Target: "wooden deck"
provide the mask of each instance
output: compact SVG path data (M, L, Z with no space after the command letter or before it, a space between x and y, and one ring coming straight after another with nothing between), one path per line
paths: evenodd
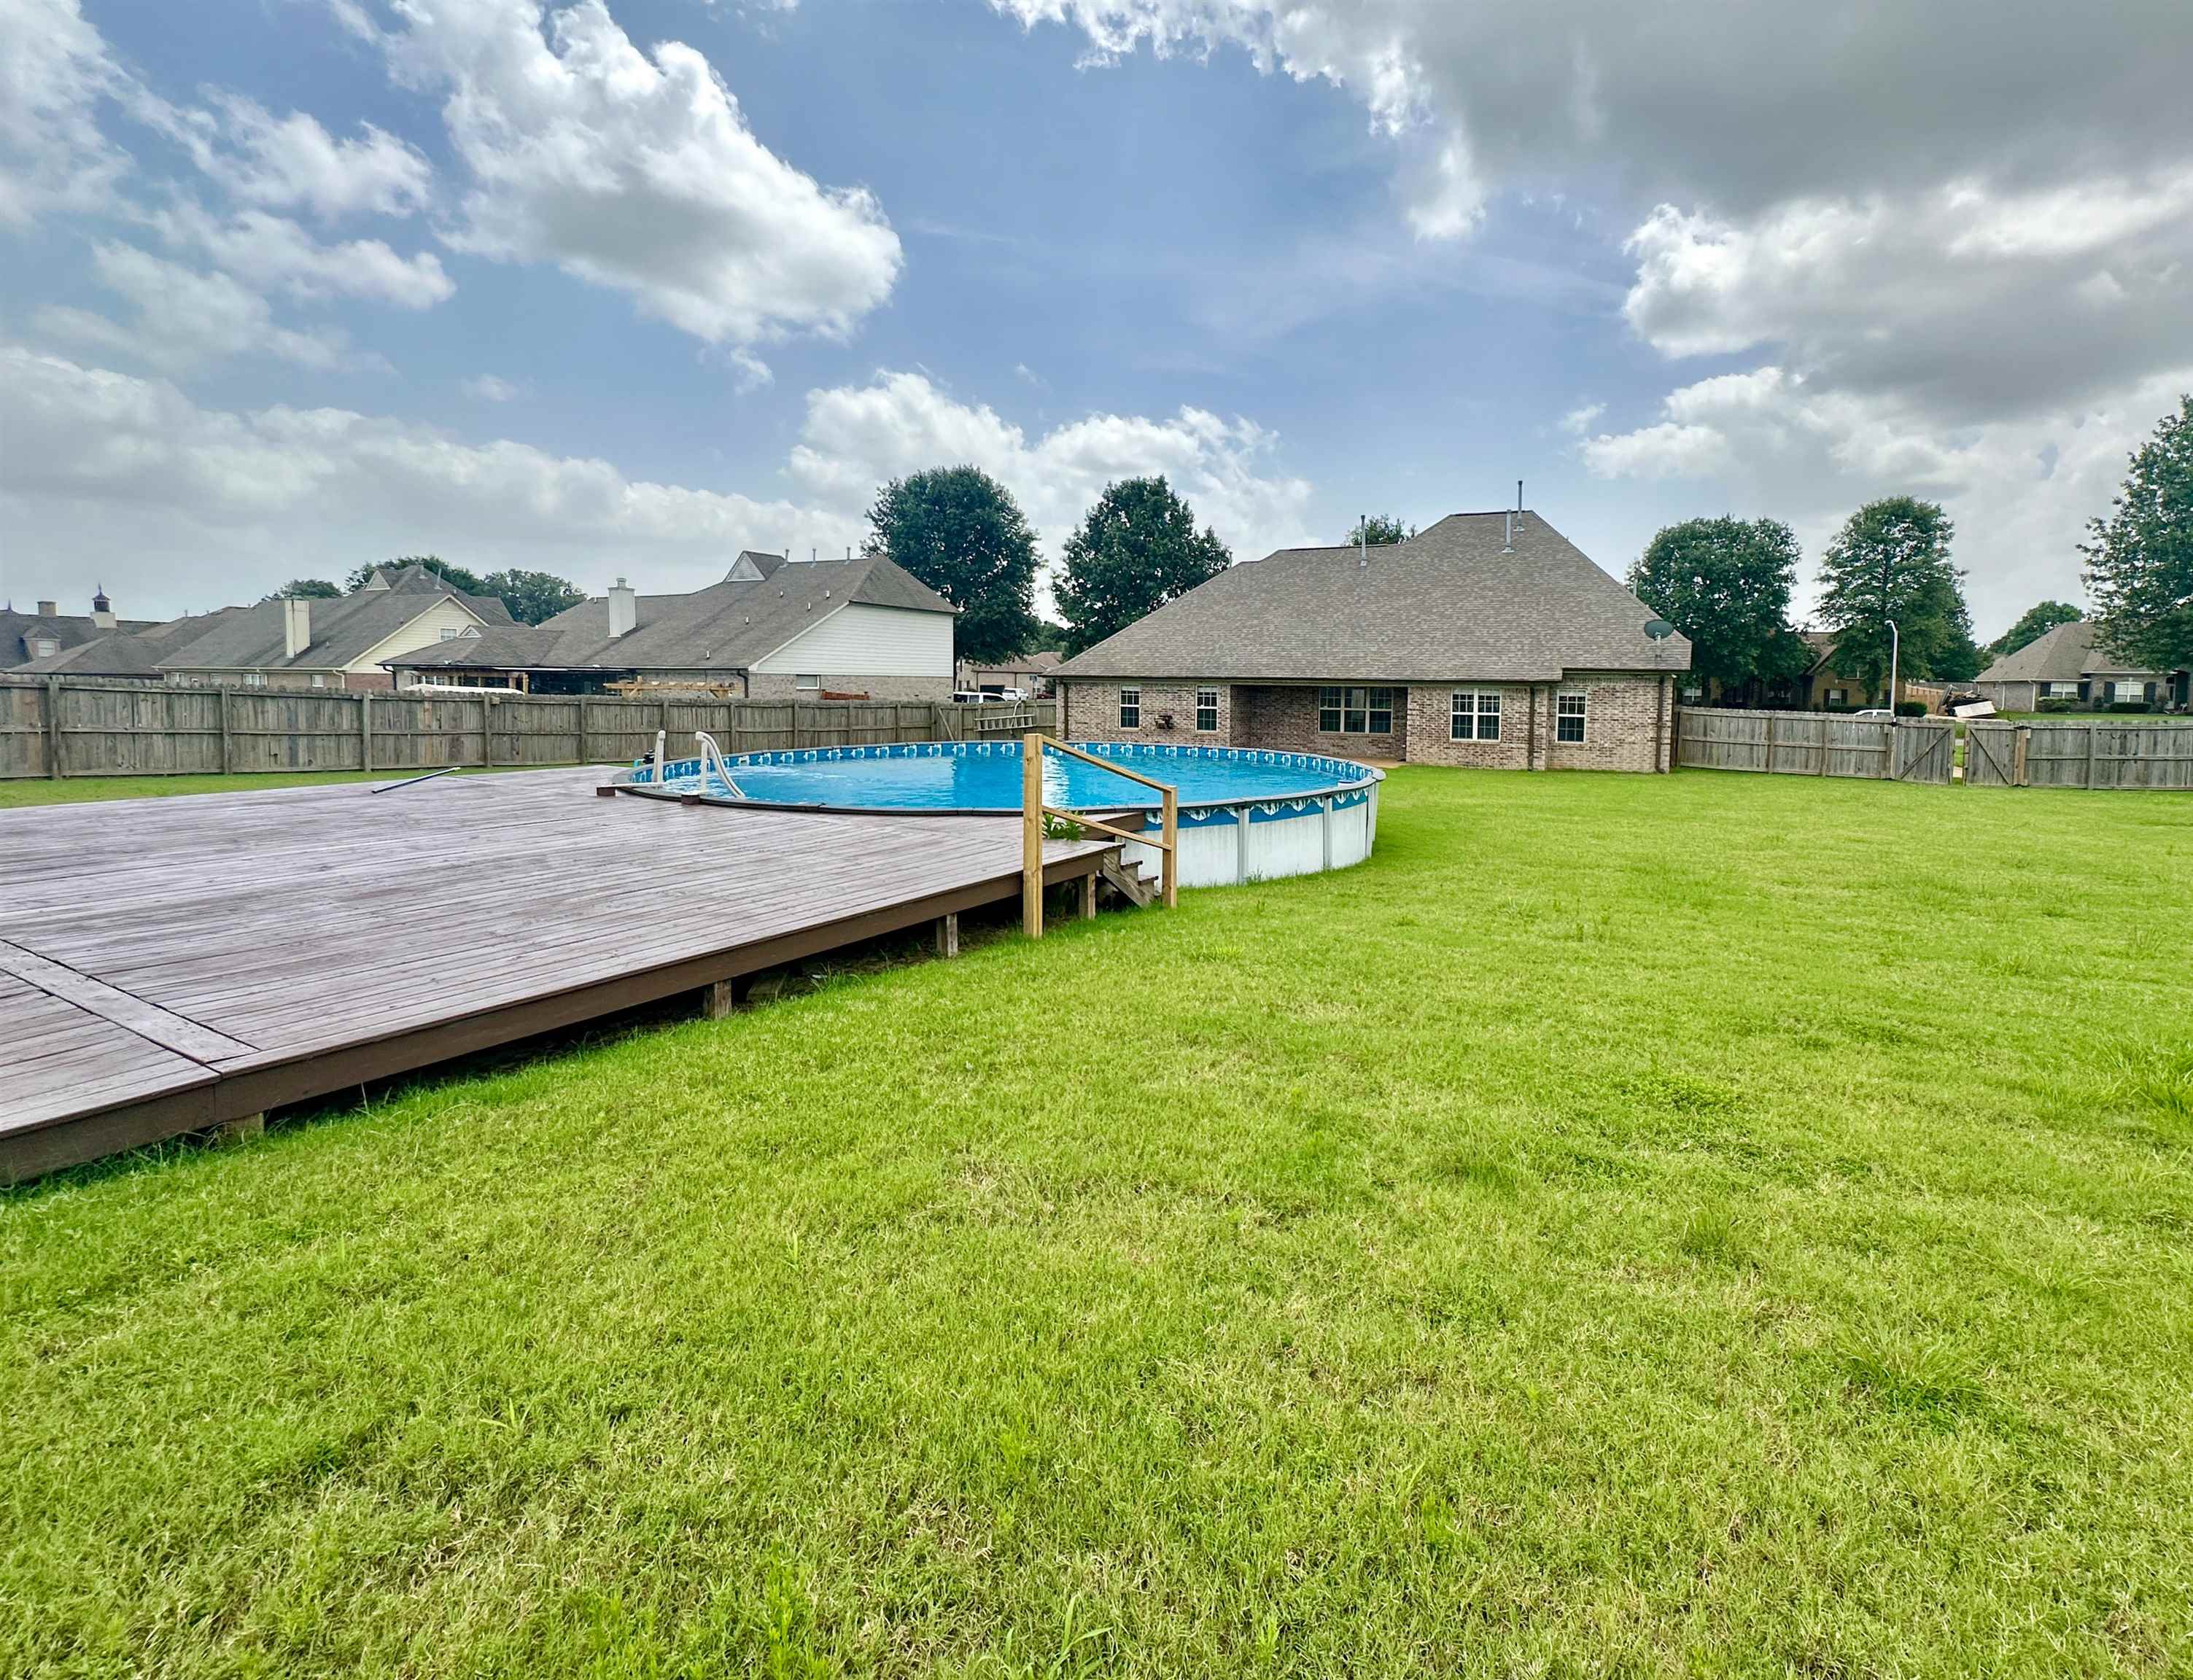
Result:
M0 812L0 1182L9 1182L727 980L1021 894L1021 829L1018 819L836 816L595 797L598 770L453 777L375 794L364 784L31 808ZM1090 877L1115 848L1107 843L1047 842L1046 879Z

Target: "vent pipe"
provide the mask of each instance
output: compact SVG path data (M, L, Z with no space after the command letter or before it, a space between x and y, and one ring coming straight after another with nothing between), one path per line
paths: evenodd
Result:
M1503 553L1514 553L1514 514L1511 510L1504 516L1503 527Z
M1367 568L1367 515L1359 515L1359 567Z

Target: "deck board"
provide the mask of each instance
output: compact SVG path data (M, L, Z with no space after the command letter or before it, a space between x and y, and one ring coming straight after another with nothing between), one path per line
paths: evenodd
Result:
M70 1157L66 1140L31 1134L135 1106L226 1119L242 1101L294 1100L472 1046L498 1042L713 979L1018 892L1020 828L1016 818L858 817L594 797L598 770L555 770L440 780L378 794L358 784L0 811L0 1181ZM1053 875L1087 873L1111 846L1085 841L1048 843L1045 866ZM88 1147L165 1123L157 1117L84 1129Z

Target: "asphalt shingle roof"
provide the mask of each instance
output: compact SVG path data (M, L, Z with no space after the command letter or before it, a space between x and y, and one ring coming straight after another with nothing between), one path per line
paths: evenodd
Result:
M71 674L90 677L158 677L157 650L146 637L116 630L16 668L28 674Z
M2145 668L2126 661L2104 644L2097 646L2097 627L2091 620L2077 620L2058 626L1991 664L1975 681L1984 683L2041 681L2072 683L2088 674L2099 671L2132 673Z
M1687 670L1691 644L1678 633L1656 643L1643 629L1656 615L1536 513L1525 511L1509 550L1505 547L1508 516L1503 512L1452 515L1404 542L1371 547L1364 557L1354 546L1282 550L1259 562L1235 566L1056 668L1057 678L1198 677L1232 680L1553 681L1574 670Z
M509 611L499 597L463 596L444 585L431 588L411 585L381 590L365 589L333 599L313 599L310 603L310 645L293 657L285 654L283 603L277 598L207 616L204 633L174 642L158 658L161 668L186 670L277 669L333 670L348 665L449 595L490 624L510 625Z
M773 556L742 555L766 570L760 578L731 576L696 592L638 596L635 627L621 637L610 637L608 599L597 596L535 626L444 643L385 662L391 666L461 666L482 669L688 670L747 668L848 602L951 614L952 604L880 556L786 564Z

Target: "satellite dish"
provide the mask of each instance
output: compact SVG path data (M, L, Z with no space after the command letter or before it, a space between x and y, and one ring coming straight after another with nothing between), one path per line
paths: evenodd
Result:
M1648 637L1656 641L1664 639L1675 633L1675 626L1667 620L1656 618L1648 621L1644 626L1644 631Z

